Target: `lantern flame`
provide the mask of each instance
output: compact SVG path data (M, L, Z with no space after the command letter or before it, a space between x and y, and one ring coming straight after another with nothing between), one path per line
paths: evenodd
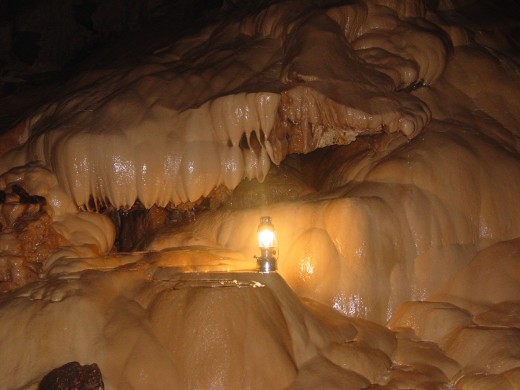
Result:
M277 241L274 227L269 216L263 216L258 227L258 245L261 253L260 257L256 257L259 272L269 272L277 270Z

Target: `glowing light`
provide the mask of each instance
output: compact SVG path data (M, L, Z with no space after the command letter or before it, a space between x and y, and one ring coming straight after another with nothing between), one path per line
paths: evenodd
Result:
M275 245L275 235L273 231L267 230L263 230L258 233L259 247L263 248L267 248L274 247Z
M269 216L263 216L257 230L258 234L258 246L261 253L260 257L256 257L258 269L261 272L269 272L276 271L277 267L277 241L274 227Z

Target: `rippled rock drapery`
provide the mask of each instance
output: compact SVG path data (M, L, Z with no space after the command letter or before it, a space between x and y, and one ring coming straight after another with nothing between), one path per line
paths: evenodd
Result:
M209 27L201 35L160 51L143 66L111 72L82 90L44 108L26 123L23 149L0 160L1 171L32 160L41 160L50 165L61 183L79 206L87 206L91 196L96 204L130 208L138 198L146 207L195 201L221 184L233 190L243 178L263 180L272 161L278 163L289 153L306 152L332 144L348 144L361 135L401 133L412 139L429 120L430 114L425 104L409 93L401 91L411 86L431 83L443 70L448 49L431 24L421 27L406 23L406 19L424 16L425 10L421 4L405 3L388 14L389 8L374 3L369 6L314 7L312 2L273 3L257 14L243 13L222 24ZM407 36L415 36L421 43L407 42Z
M21 186L30 196L45 197L49 226L63 238L39 265L37 281L4 296L0 304L0 330L6 335L3 352L12 356L2 375L4 387L22 388L38 382L50 370L70 361L99 364L107 388L202 387L316 388L325 385L348 388L432 388L519 387L518 333L520 208L516 199L520 190L519 138L520 120L515 105L520 98L517 47L497 30L481 33L446 2L371 1L355 2L276 2L235 9L224 23L210 26L197 35L161 49L137 67L82 75L71 94L50 103L3 138L1 190ZM127 209L135 204L176 209L201 199L219 197L219 202L188 223L166 226L142 243L149 253L109 254L116 233L109 219L93 211L107 207ZM255 235L259 215L271 215L279 234L279 276L234 272L254 267ZM262 366L275 360L276 373L252 369ZM228 198L211 195L220 187L232 192ZM51 357L45 361L33 358L44 354ZM38 343L44 337L55 343Z

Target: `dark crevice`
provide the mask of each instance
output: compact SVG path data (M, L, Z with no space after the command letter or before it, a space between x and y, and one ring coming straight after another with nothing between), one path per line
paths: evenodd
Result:
M208 198L194 204L182 208L170 206L164 207L153 206L147 210L138 200L131 208L126 210L109 207L102 212L111 219L116 229L116 237L114 245L114 249L119 252L128 252L141 249L146 246L147 241L163 228L176 229L186 225L194 221L197 214L210 208Z
M395 90L398 92L411 92L418 89L422 87L425 87L424 80L419 80L417 81L412 83L402 88L399 88Z
M42 206L46 204L46 200L44 197L36 195L29 195L25 189L18 185L13 185L12 190L14 194L18 195L20 203L25 204L38 204L42 205Z
M249 144L252 149L257 157L260 157L261 153L262 147L257 137L256 132L251 132L249 140Z
M248 150L250 148L249 145L246 134L244 133L243 133L241 138L239 142L239 145L240 149L244 150Z

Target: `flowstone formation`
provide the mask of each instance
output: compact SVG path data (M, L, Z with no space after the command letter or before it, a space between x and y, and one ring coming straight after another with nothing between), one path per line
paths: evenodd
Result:
M520 385L520 154L520 74L517 42L506 32L511 26L491 17L485 29L478 29L478 6L466 14L455 2L369 0L363 1L296 1L225 4L222 15L202 31L149 54L137 65L84 72L69 84L70 93L45 105L1 137L0 173L0 285L5 292L0 298L0 388L35 389L47 374L58 367L97 365L106 389L233 388L519 389ZM255 234L260 215L270 215L279 235L279 273L254 273Z

